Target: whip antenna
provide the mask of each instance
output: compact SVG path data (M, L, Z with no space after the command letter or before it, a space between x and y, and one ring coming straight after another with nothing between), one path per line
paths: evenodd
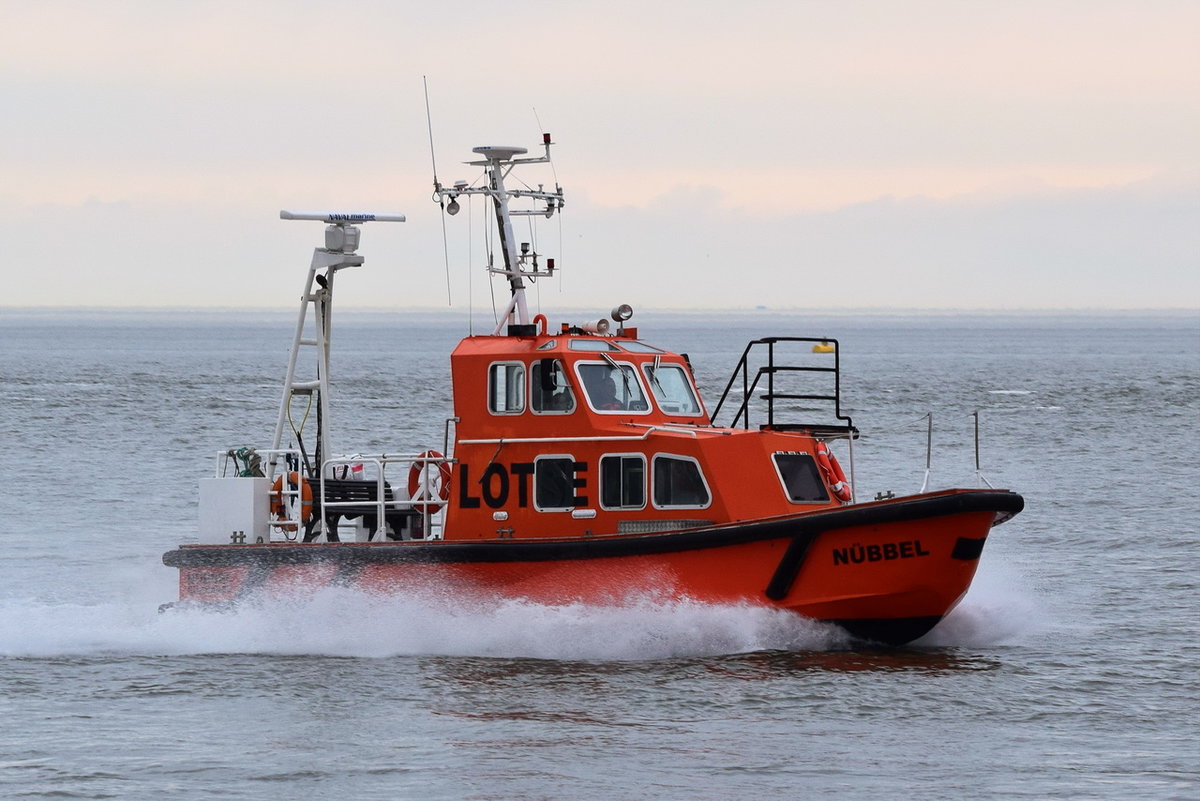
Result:
M431 156L431 160L435 189L440 187L437 176L435 151L433 138L430 107L428 88L427 81L427 76L422 76L427 117L427 125L430 144Z
M536 107L532 107L532 111L540 133L543 133L547 130L541 124L539 115L537 114ZM550 163L550 168L555 180L557 190L561 192L561 188L559 185L555 166L552 160Z
M432 169L435 193L438 197L439 206L445 211L439 192L441 188L437 175L435 150L433 138L431 116L427 80L427 76L422 76L427 117L427 125L430 144ZM440 216L443 236L443 244L444 262L447 290L447 298L448 306L452 306L450 270L448 255L448 244L445 217L444 213Z
M560 205L558 220L558 238L559 254L560 258L564 255L563 226L561 210ZM558 181L556 169L553 161L550 161L550 168L555 180L556 190L561 194L561 186ZM535 107L531 107L540 133L546 130L540 122L540 118ZM556 284L558 290L561 295L563 287L562 271L559 271ZM540 289L539 291L539 305L540 303Z

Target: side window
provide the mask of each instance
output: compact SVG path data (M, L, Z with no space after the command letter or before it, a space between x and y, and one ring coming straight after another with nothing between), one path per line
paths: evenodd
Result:
M565 414L575 411L575 399L562 362L556 359L544 358L533 363L531 367L531 407L534 412L540 414Z
M589 404L593 410L603 412L630 412L643 413L648 412L649 406L633 366L626 363L580 362L576 368Z
M656 455L653 461L653 495L654 505L659 508L678 507L700 508L708 506L710 502L710 494L697 462L691 458L680 456Z
M524 365L520 363L496 363L489 367L488 409L494 414L516 414L524 411L525 399Z
M683 368L679 364L645 363L643 367L649 386L659 406L664 413L678 415L694 416L700 414L701 409Z
M796 452L778 452L773 455L778 474L788 497L793 503L824 503L830 500L819 474L817 466L811 454Z
M573 458L568 456L555 456L551 457L540 457L535 460L534 474L535 508L540 511L565 510L572 508L576 505L575 490L575 472L576 464Z
M600 459L600 481L601 507L607 509L644 509L646 496L646 481L645 458L640 455L606 455Z

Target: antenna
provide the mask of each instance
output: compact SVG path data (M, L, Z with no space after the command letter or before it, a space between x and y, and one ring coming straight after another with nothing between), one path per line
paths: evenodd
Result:
M345 266L357 266L363 263L362 256L352 256L359 246L361 232L357 226L367 222L406 222L406 217L402 214L384 214L352 212L298 211L281 210L279 214L281 220L323 221L328 224L325 231L325 251L328 256L322 264L335 270ZM346 258L339 258L338 254L344 254ZM313 270L318 266L315 259Z
M545 137L545 132L547 129L540 123L540 118L534 106L532 110L538 127L538 131ZM552 173L555 179L556 187L560 189L557 176L556 169L552 161L550 163Z
M536 189L508 189L504 181L516 166L544 163L551 163L550 149L553 144L550 133L543 133L544 156L520 158L529 152L525 147L493 144L472 148L473 152L483 159L465 162L469 165L483 167L487 179L485 185L475 186L460 182L451 187L435 186L435 202L442 203L447 197L451 201L444 211L451 214L456 210L458 196L480 195L490 199L494 207L496 228L504 264L500 267L489 257L488 272L494 275L507 277L512 297L492 333L498 336L504 325L501 319L508 320L510 331L536 328L531 322L526 299L526 281L535 282L537 278L554 276L554 259L546 259L544 265L539 262L540 255L525 243L518 243L514 236L512 218L542 216L549 218L563 207L562 189L556 185L553 191L546 190L543 184L538 184ZM509 203L513 201L532 201L533 208L513 209Z
M435 151L434 147L431 118L428 87L426 76L422 76L427 117L427 123L431 154L431 159L435 189L439 186L437 177Z
M335 225L357 224L374 221L389 222L402 222L406 221L405 215L347 212L296 212L285 210L280 210L280 220L299 220L320 221Z
M560 258L564 255L563 250L563 220L560 205L558 220L558 238L559 254ZM558 179L555 165L551 160L550 165L551 171L555 181L556 190L561 196L561 186ZM547 130L540 121L540 117L536 111L536 107L532 107L532 111L539 130L545 136L544 132ZM562 271L558 272L556 285L560 294L563 292L563 284ZM540 287L539 289L539 305L540 303Z
M422 76L427 116L427 125L430 144L432 171L435 193L439 193L439 205L445 212L445 207L441 200L440 191L441 187L437 176L435 150L433 138L427 76ZM448 306L452 305L450 269L448 255L448 247L445 214L442 214L441 221L443 236L444 267L446 278Z

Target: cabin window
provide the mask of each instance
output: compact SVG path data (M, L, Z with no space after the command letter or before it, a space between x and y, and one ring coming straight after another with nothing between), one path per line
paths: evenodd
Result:
M653 495L654 505L659 508L678 507L700 508L708 506L710 502L710 494L697 461L689 457L661 455L655 455L653 462Z
M495 414L516 414L524 411L525 399L524 365L520 363L495 363L489 367L489 394L488 398L489 411Z
M545 358L534 362L531 367L531 405L534 412L540 414L565 414L575 411L575 399L562 362L556 359Z
M794 503L825 503L830 500L814 459L811 454L798 452L779 452L772 455L786 495Z
M662 349L658 348L636 340L622 340L619 344L624 350L635 353L665 353Z
M649 405L632 364L611 362L580 362L576 367L580 381L584 388L590 407L597 412L624 413L632 412L643 413L649 411Z
M568 345L570 350L577 351L601 352L618 351L616 346L607 341L598 339L577 339L571 338Z
M569 510L575 506L575 478L576 462L569 456L537 457L534 468L535 508L540 511L558 511Z
M639 454L628 455L606 455L600 459L600 477L601 507L607 509L640 509L645 507L646 483L645 457Z
M701 408L683 367L677 364L663 364L656 358L654 363L644 363L643 368L649 386L661 410L665 413L674 415L695 416L701 414Z

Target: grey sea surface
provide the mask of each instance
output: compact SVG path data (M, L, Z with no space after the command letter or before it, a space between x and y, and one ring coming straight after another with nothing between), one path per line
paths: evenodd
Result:
M645 341L688 352L709 405L714 404L747 340L770 335L830 336L840 339L844 399L863 435L854 445L854 478L860 499L881 491L916 492L925 478L927 414L933 412L932 487L977 486L972 413L980 412L982 478L1025 495L1027 510L990 536L975 584L959 608L920 643L892 651L850 647L834 628L778 612L637 598L615 607L553 607L524 602L471 603L428 589L384 600L334 588L305 601L260 602L223 614L156 609L176 596L176 571L161 565L161 553L196 538L197 480L213 472L215 453L235 445L269 445L295 318L292 312L0 310L0 532L0 797L19 799L615 799L881 798L1200 799L1200 514L1200 318L1198 314L697 315L640 312L635 320ZM447 354L466 331L461 316L342 310L335 321L334 442L345 452L440 450L451 402Z

